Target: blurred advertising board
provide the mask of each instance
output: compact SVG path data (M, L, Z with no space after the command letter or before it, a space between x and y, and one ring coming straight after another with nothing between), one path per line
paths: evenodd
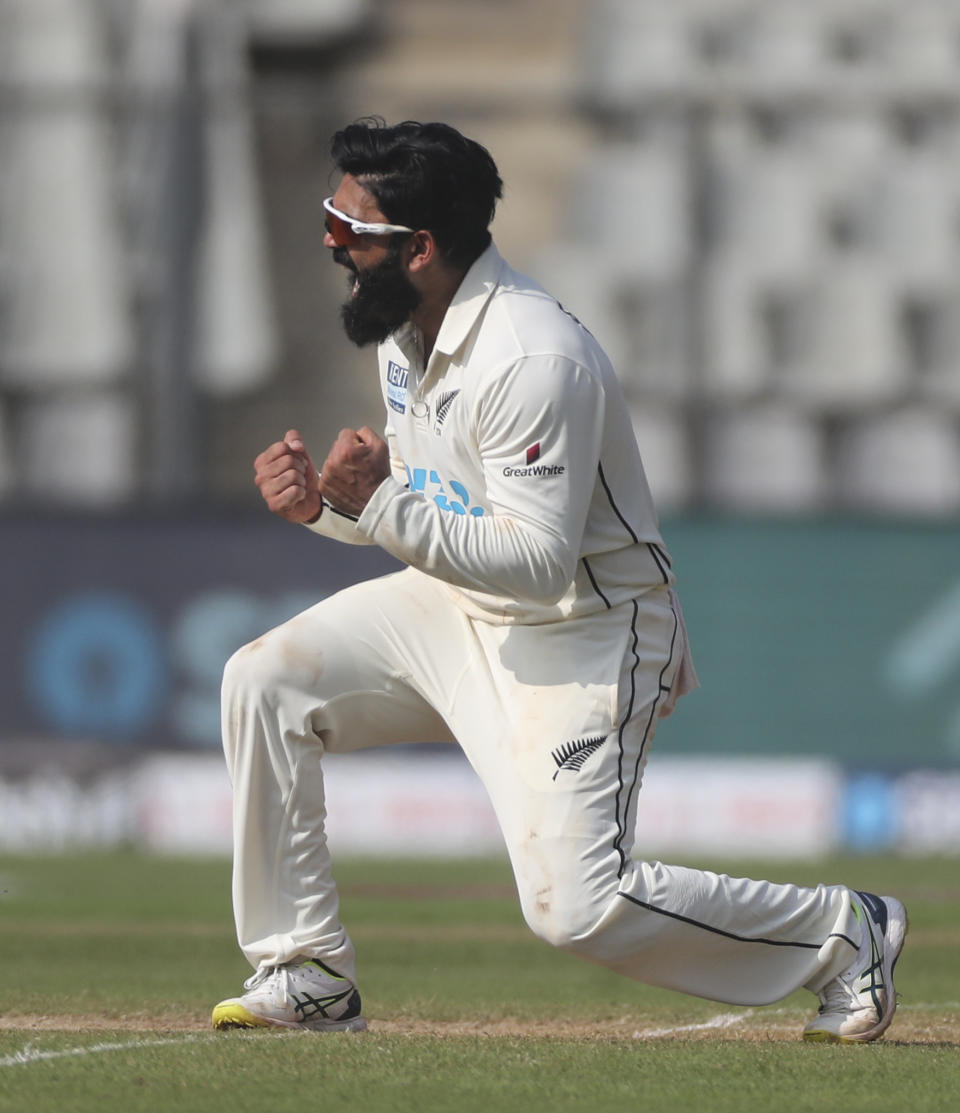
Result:
M638 805L633 856L677 860L706 857L817 859L838 850L909 855L960 854L960 775L913 770L896 776L846 775L833 762L785 758L716 759L655 757L648 764ZM231 789L222 757L211 753L149 751L129 763L77 780L50 768L11 781L0 776L0 851L57 852L70 849L130 846L165 854L229 854L232 848ZM502 836L484 788L470 766L451 747L420 747L325 756L326 829L335 855L461 856L505 854Z
M664 532L673 560L702 688L686 699L657 737L673 753L785 754L827 757L852 770L900 769L920 766L960 768L960 522L889 522L871 519L747 520L694 518L665 522Z
M960 768L960 524L718 519L691 517L664 523L702 685L657 732L657 753L666 756L793 756L837 761L847 771ZM224 662L237 647L341 587L397 568L378 547L343 546L254 510L140 515L7 515L0 520L5 575L0 580L0 653L0 751L45 740L96 742L128 754L144 747L216 750L219 746L219 683Z
M105 771L83 785L49 771L11 784L0 778L0 850L60 851L69 848L128 845L166 854L229 854L232 848L231 789L223 759L213 754L157 751L144 755L128 769ZM774 759L725 762L666 758L651 761L640 797L634 853L643 857L719 853L747 856L815 858L837 848L841 839L843 776L831 763ZM493 809L475 771L450 747L422 746L404 750L369 751L324 756L326 831L334 854L436 856L501 855L506 852Z
M375 546L344 546L262 513L212 513L141 516L7 517L1 520L5 574L0 582L0 652L8 667L0 671L0 745L39 739L72 739L112 744L119 749L147 747L219 748L219 689L224 662L238 647L344 586L398 568L395 562Z

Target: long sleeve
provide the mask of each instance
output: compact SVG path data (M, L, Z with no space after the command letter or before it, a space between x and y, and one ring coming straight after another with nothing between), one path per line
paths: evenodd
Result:
M563 356L527 356L486 377L476 405L476 454L482 471L483 501L492 512L481 512L483 505L465 506L455 483L428 498L391 477L381 484L358 521L357 529L402 561L457 587L545 603L559 600L573 580L595 477L604 420L603 390L594 373Z
M351 544L367 545L376 544L371 538L358 530L356 518L338 511L324 501L322 513L314 522L306 523L307 528L316 533L339 541Z

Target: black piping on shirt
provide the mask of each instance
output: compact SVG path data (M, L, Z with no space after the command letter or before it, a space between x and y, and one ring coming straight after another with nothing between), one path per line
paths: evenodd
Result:
M607 496L612 509L635 543L639 543L639 537L627 521L617 506L607 483L601 462L598 461L598 471L599 477Z
M581 558L585 570L595 591L605 605L608 610L611 609L611 603L601 590L598 584L586 557Z

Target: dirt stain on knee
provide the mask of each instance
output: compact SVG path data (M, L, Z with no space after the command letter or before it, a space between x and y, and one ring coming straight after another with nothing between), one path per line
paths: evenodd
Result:
M552 905L551 899L553 889L553 885L548 885L538 890L535 894L535 906L538 913L545 915L550 913Z
M316 687L320 682L325 670L325 666L323 654L315 650L308 651L291 641L283 640L279 643L278 652L285 669L301 678L302 682L311 688Z

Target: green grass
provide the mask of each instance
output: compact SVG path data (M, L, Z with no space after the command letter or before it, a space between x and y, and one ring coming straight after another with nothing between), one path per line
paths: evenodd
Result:
M233 940L229 900L229 865L223 861L172 860L117 853L68 857L0 857L0 1109L46 1113L255 1110L279 1113L341 1107L359 1113L521 1110L580 1111L642 1107L648 1113L663 1111L944 1110L956 1108L960 1081L960 862L949 859L911 860L855 858L810 864L723 863L727 871L809 883L834 880L902 895L911 910L911 931L897 977L903 1003L886 1041L865 1047L806 1046L797 1038L814 1000L802 992L766 1010L736 1009L641 986L548 948L525 931L503 862L347 862L338 867L343 913L357 944L369 1032L320 1036L288 1032L212 1033L207 1028L210 1006L236 991L249 971Z

